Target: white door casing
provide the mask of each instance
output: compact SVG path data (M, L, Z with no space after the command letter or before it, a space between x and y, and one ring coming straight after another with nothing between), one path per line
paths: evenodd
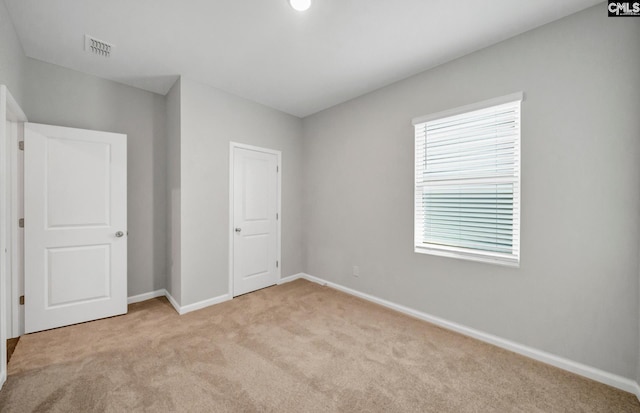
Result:
M0 389L6 379L6 337L12 337L14 313L11 293L15 284L13 280L16 276L13 269L17 252L14 240L17 230L17 220L14 220L13 207L16 200L12 190L15 185L17 177L14 172L13 162L17 155L17 144L19 125L26 121L26 116L5 85L0 85Z
M11 244L13 248L13 252L11 256L11 265L12 271L10 296L12 296L11 301L11 330L9 334L9 338L13 338L21 336L24 332L24 306L20 304L20 296L24 295L24 228L18 227L19 219L24 217L24 179L23 175L24 169L24 152L19 149L19 144L24 138L24 125L25 120L21 122L9 122L12 128L11 147L11 179L12 183L11 196L11 218L12 229Z
M45 125L25 123L24 179L25 237L25 333L33 332L127 313L127 231L126 196L127 146L126 135Z
M9 146L8 142L11 129L8 122L4 121L5 115L5 107L0 108L3 120L2 129L0 133L0 175L0 389L5 382L7 377L7 370L6 347L8 335L8 328L10 324L9 309L10 296L8 287L10 284L10 244L9 227L8 200L6 196L9 192L8 188L9 184L8 174L9 170L7 166L8 156L7 150Z
M231 271L232 295L237 296L276 284L280 276L280 215L280 152L246 145L231 143L231 185L230 189L231 213Z

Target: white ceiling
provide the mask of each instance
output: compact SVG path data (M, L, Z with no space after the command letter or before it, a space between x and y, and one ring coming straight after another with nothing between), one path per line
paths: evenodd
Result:
M166 94L178 74L301 117L311 114L445 62L599 3L597 0L314 0L311 8L304 13L293 11L284 0L5 0L27 56L162 94ZM84 53L84 34L115 44L114 52L110 60Z

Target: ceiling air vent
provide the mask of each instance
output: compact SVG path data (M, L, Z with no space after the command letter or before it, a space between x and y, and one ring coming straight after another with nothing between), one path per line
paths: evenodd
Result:
M109 43L99 40L88 35L85 35L85 51L88 53L107 58L110 57L113 49L113 45Z

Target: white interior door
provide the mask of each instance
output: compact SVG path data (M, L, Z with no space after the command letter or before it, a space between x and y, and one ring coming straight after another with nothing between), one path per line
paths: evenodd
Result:
M279 278L279 159L279 153L258 148L232 146L232 161L233 245L232 260L233 282L233 297L276 284Z
M25 123L24 175L25 239L25 333L33 332L126 313L127 301L126 135L45 125Z

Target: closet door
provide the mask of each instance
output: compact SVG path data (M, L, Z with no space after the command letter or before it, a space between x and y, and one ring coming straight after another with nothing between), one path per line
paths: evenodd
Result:
M235 147L232 153L233 172L232 176L233 218L232 268L233 272L233 296L240 295L276 284L279 278L279 236L278 232L279 214L279 154L274 152L257 148Z

